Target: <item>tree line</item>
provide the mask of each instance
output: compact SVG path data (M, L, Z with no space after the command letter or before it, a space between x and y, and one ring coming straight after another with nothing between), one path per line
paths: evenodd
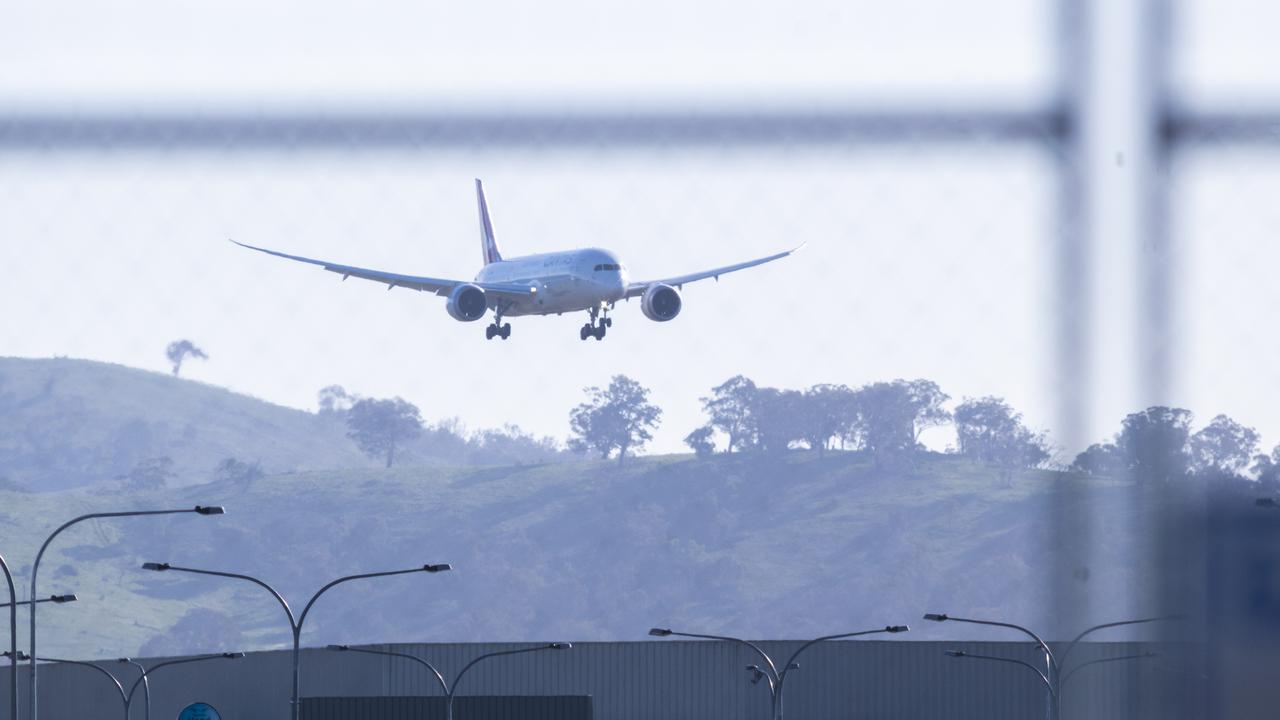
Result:
M956 454L996 465L1008 471L1044 465L1053 452L1045 433L1028 429L1020 413L998 397L966 398L951 411L944 406L951 398L933 381L923 379L876 382L854 388L838 384L819 384L803 390L762 387L740 374L712 388L709 395L700 399L708 421L685 436L685 442L699 457L721 452L778 453L793 449L808 449L821 455L832 449L866 452L877 468L897 467L926 450L920 438L927 429L952 424L957 436ZM607 388L587 387L587 400L570 412L570 449L595 452L606 459L616 452L620 461L645 445L658 425L662 410L648 401L648 390L626 376L616 375Z

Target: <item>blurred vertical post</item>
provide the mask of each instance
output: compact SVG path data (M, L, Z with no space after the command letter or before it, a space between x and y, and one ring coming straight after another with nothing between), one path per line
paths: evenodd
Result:
M19 659L17 647L17 598L15 584L9 568L3 557L0 555L0 571L4 576L7 586L9 597L10 666L10 695L9 700L11 720L18 720L18 667Z

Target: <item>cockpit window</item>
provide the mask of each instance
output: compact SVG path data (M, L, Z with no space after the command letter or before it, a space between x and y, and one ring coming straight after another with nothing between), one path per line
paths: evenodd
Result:
M621 265L617 264L605 263L607 264L597 264L594 268L595 271L618 271L622 270Z

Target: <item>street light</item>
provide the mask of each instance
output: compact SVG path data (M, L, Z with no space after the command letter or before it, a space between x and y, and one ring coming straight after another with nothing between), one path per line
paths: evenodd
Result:
M12 574L4 558L0 555L0 572L2 572L6 582L9 596L9 614L10 650L6 653L10 659L10 720L18 720L18 669L19 656L17 646L17 594Z
M142 665L124 657L120 662L127 662L141 669L141 675L131 686L126 696L126 707L131 707L134 694L140 684L144 687L145 711L145 717L149 719L151 714L151 705L149 691L149 677L158 670L170 666L219 659L240 659L246 655L242 652L224 652L162 662L148 669Z
M1062 672L1068 657L1081 640L1088 635L1101 630L1117 627L1142 624L1183 618L1183 615L1170 615L1119 621L1095 625L1079 633L1067 646L1060 656L1056 658L1045 641L1029 629L1014 624L995 621L953 617L943 613L926 613L924 619L937 622L951 621L1016 629L1032 638L1043 652L1046 660L1046 668L1043 672L1024 662L1008 658L1001 658L957 651L946 651L946 655L953 657L983 659L1019 664L1035 670L1047 687L1049 695L1049 716L1055 719L1061 717L1061 696L1066 679L1082 668L1099 663L1140 658L1148 655L1126 656L1097 660L1082 664L1067 672L1065 677Z
M220 506L202 506L198 505L193 508L184 509L93 513L79 516L63 524L47 537L37 554L31 570L31 586L30 597L34 598L38 596L37 583L39 565L46 550L53 540L67 528L86 520L98 519L166 515L192 513L205 516L225 514L225 509ZM32 605L30 615L30 641L29 645L30 669L29 686L31 710L29 720L38 720L37 675L37 664L36 605Z
M17 677L19 654L17 648L17 627L16 615L17 607L39 603L48 603L63 604L76 601L78 597L74 594L53 595L47 598L21 601L16 601L16 589L12 581L8 568L0 556L0 566L3 570L9 585L11 602L0 604L0 608L9 608L11 649L3 655L11 658L10 669L10 695L11 717L16 720L18 709L17 688L18 684Z
M42 657L39 661L83 667L91 669L103 675L109 679L117 691L122 704L123 716L124 720L130 720L129 703L121 682L109 671L93 663L82 661ZM34 667L37 659L29 656L25 658L31 661Z
M546 644L512 650L493 652L476 657L465 666L455 677L452 684L448 683L441 672L428 662L413 655L391 651L386 651L342 645L329 645L326 649L339 652L353 652L402 658L417 662L426 668L438 682L446 697L446 720L453 720L453 701L460 681L470 668L482 661L494 657L550 650L559 650L572 649L572 644L567 642L555 642Z
M142 565L143 569L157 572L172 571L237 579L253 583L268 591L282 607L289 622L293 640L292 653L292 670L291 717L295 720L299 720L300 639L304 623L310 611L318 599L326 592L335 586L349 581L422 572L435 573L452 570L448 563L430 564L408 569L360 574L341 577L326 584L313 595L304 607L300 615L296 616L288 603L281 594L264 581L248 575L175 566L168 563L147 562Z
M745 646L757 654L764 662L764 666L752 664L745 668L752 673L752 683L757 684L763 679L767 681L771 696L771 717L775 720L782 720L784 716L784 696L785 682L791 671L800 668L796 661L801 653L817 643L882 633L894 634L909 631L909 627L904 625L895 625L877 629L824 636L807 641L791 655L781 670L767 653L756 644L741 638L693 633L677 632L667 628L650 628L649 635L657 637L666 637L675 636L731 642Z

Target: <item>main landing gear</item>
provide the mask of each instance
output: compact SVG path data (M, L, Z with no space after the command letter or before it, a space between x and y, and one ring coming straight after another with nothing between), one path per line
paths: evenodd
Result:
M495 314L495 321L486 328L486 339L490 340L497 336L504 340L508 339L511 333L511 327L509 323L502 323L502 315L500 311Z
M580 339L584 341L589 337L593 337L598 340L602 340L605 336L607 328L612 326L612 319L604 315L607 311L602 308L594 308L589 311L591 320L580 329Z

